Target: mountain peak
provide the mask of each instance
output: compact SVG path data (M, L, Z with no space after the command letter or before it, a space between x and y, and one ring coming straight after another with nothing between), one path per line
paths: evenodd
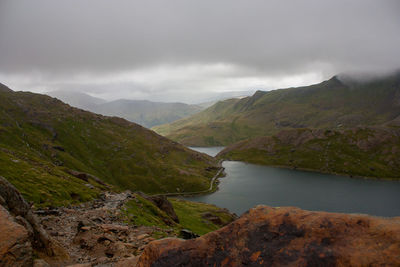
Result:
M12 92L12 90L5 85L1 83L0 84L0 92Z

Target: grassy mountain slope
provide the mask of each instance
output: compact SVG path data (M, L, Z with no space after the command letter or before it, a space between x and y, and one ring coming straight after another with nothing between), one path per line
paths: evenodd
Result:
M90 189L87 182L68 175L71 169L91 174L118 188L136 190L152 193L204 190L208 188L210 179L216 172L216 163L215 159L182 146L138 125L119 118L102 116L71 107L56 99L43 95L25 92L14 92L2 85L0 91L0 174L16 185L26 198L45 205L56 205L87 200L97 195L103 187L92 179L88 180L94 187Z
M301 129L284 130L273 136L255 138L239 142L228 147L219 153L217 157L234 160L238 160L252 163L310 170L321 172L333 173L356 176L400 179L400 127L376 127L372 128L358 127L353 129L343 130Z
M319 128L353 127L361 125L378 125L394 119L400 115L400 73L387 77L360 83L347 78L345 83L336 76L319 84L304 87L284 89L265 92L257 91L253 96L240 99L233 99L222 101L199 113L185 119L152 128L157 132L183 144L194 146L205 146L226 145L253 137L269 135L274 134L284 129L302 128L306 127Z
M127 223L130 223L135 225L156 226L163 228L173 228L178 234L180 229L188 229L197 234L202 235L212 231L218 229L234 220L235 216L231 214L226 210L210 204L188 201L181 199L171 198L169 199L179 219L179 223L175 223L169 216L150 201L137 194L134 194L135 200L132 200L126 203L123 209L123 215ZM219 224L205 216L205 214L211 215L215 218L219 218L220 223Z

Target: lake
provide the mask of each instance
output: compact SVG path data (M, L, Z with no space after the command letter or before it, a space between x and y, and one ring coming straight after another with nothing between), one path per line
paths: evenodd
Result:
M257 165L234 161L223 161L226 174L225 178L220 178L219 190L212 194L187 198L189 200L209 203L226 208L239 215L258 204L273 206L294 206L308 210L350 213L361 213L380 216L400 216L400 182L368 179L349 178L349 177L294 170ZM212 148L195 148L195 150L215 156L224 147Z

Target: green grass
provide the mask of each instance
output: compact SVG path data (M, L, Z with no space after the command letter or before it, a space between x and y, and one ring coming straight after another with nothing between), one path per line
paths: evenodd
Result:
M219 217L224 224L231 222L234 218L232 215L224 210L213 205L170 198L169 200L172 204L177 215L181 223L175 223L168 215L153 204L152 202L145 199L137 194L134 194L134 199L126 203L122 215L126 222L134 225L155 226L165 229L173 229L175 234L178 235L181 229L188 229L197 234L202 235L220 228L222 225L217 225L203 218L202 219L202 214L208 212ZM163 236L161 232L159 236Z
M188 229L200 235L202 235L220 228L221 226L213 223L202 218L202 214L208 212L220 218L223 223L228 223L232 221L232 216L224 210L213 205L202 203L188 201L180 199L169 199L173 205L175 211L178 216L180 221L180 225L184 228Z
M358 176L391 179L400 179L400 137L398 128L354 128L354 129L338 131L326 131L305 129L289 130L278 134L272 137L265 137L252 139L240 142L229 147L222 151L219 157L226 159L243 161L251 163L302 169L328 173L344 174L350 176Z
M127 222L135 225L152 226L157 226L161 228L177 228L177 224L164 212L161 210L150 201L147 200L137 194L134 195L134 200L127 202L123 210Z
M67 174L68 169L89 173L112 185L117 189L139 190L148 193L181 192L198 191L207 189L210 181L216 171L207 168L218 164L214 158L191 150L138 125L119 118L102 116L71 107L56 99L47 96L25 92L0 91L0 174L14 184L24 195L29 200L41 205L60 205L88 200L96 196L101 189L94 184L96 190L89 190L85 183ZM13 160L19 160L19 164L14 164Z
M100 192L106 188L90 179L86 182L70 175L64 172L62 168L55 166L37 158L29 157L16 153L11 154L0 147L0 165L1 175L7 178L20 191L24 198L35 203L35 207L54 206L63 206L91 200L97 197ZM92 189L85 185L89 183L95 187Z

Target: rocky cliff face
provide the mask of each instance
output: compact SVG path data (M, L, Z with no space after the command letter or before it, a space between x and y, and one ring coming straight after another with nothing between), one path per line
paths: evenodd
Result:
M140 258L137 266L143 267L148 266L400 266L400 218L385 219L361 215L356 215L306 211L293 207L275 208L263 206L257 206L226 227L193 240L167 239L152 242L144 251Z

